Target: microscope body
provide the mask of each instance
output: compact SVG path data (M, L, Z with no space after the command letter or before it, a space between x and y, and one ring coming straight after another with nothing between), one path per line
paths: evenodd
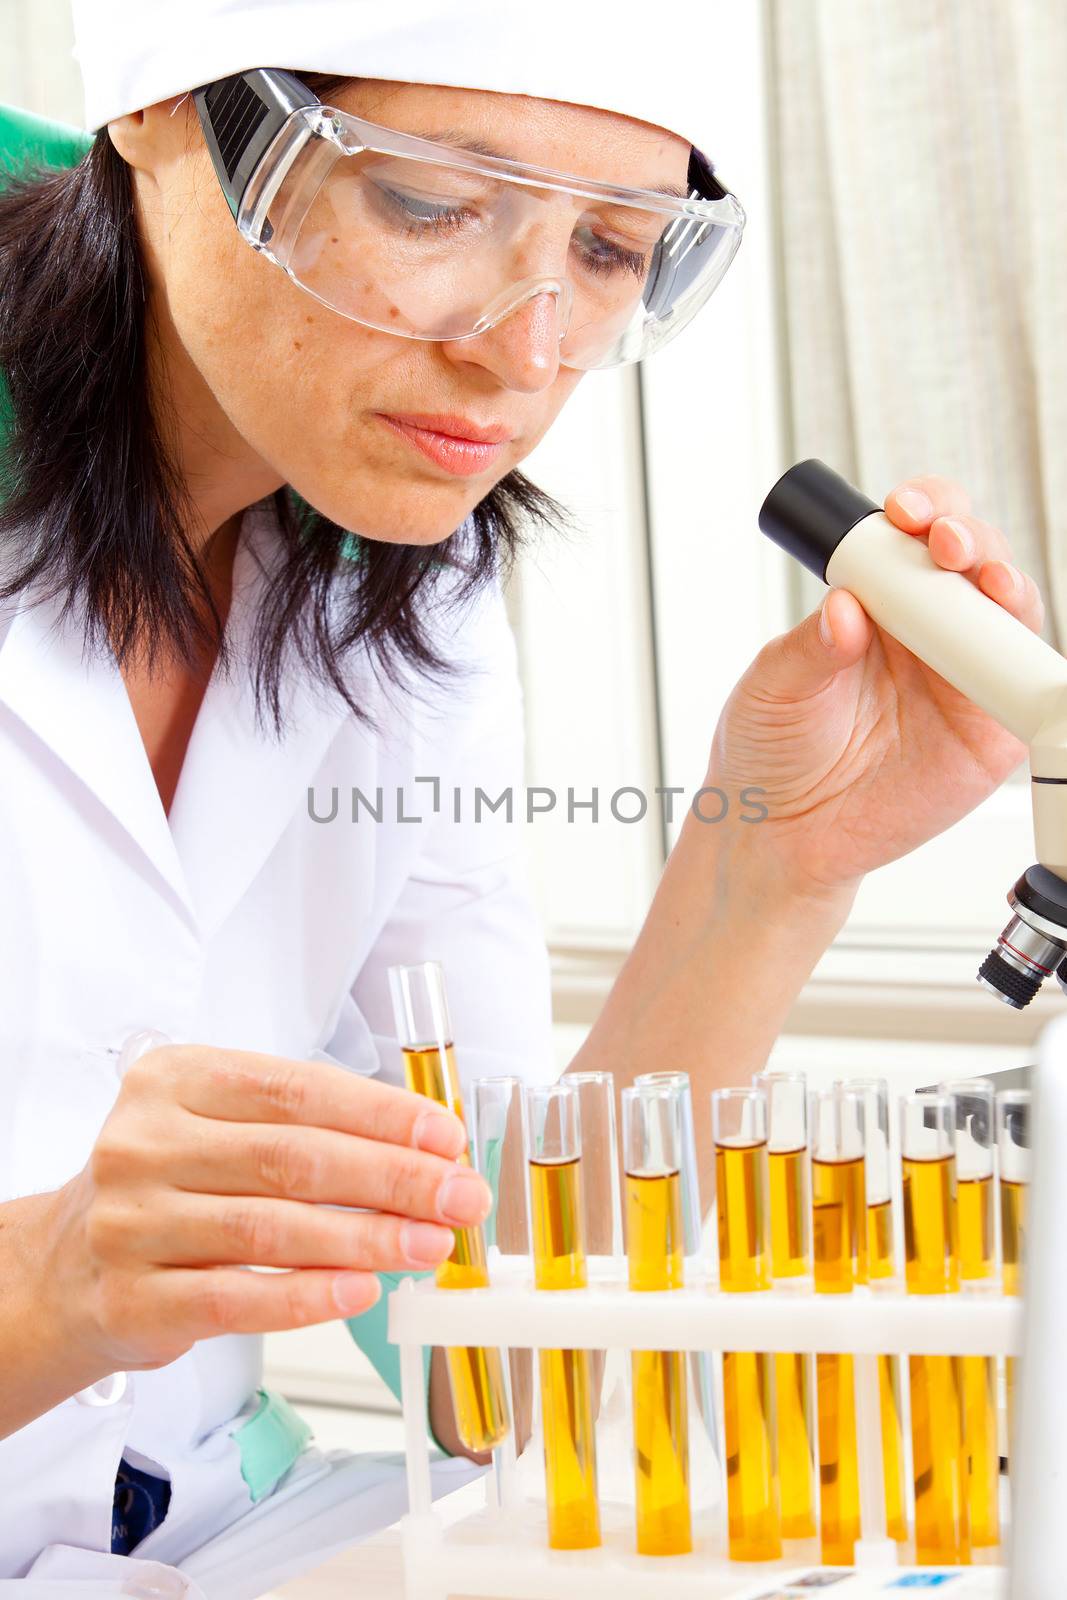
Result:
M759 513L761 529L828 584L851 591L876 623L1029 746L1037 863L1024 872L1007 896L1014 915L979 972L979 981L1005 1003L1020 1009L1034 996L1045 977L1058 968L1062 987L1067 984L1067 660L960 574L940 569L930 556L925 541L902 534L876 505L821 462L812 460L791 468L772 489Z

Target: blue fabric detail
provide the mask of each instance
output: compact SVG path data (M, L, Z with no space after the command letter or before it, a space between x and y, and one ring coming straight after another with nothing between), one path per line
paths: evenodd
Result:
M134 1466L123 1458L117 1471L114 1491L111 1538L111 1554L128 1555L151 1532L162 1523L167 1513L171 1496L171 1482Z

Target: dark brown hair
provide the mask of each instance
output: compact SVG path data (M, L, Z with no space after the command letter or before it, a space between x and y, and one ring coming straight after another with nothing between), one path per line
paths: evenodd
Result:
M199 558L185 531L188 495L166 449L161 419L150 407L146 329L147 288L128 168L103 128L80 163L63 171L23 171L0 192L0 372L7 381L11 414L6 440L0 441L0 601L36 584L49 597L63 596L64 613L84 602L87 646L112 648L120 665L142 649L150 662L175 656L192 664L206 645L218 648L220 668L229 668L223 624ZM518 471L512 471L479 503L462 527L437 545L415 546L359 538L300 501L287 486L272 497L285 552L257 617L252 658L257 717L282 732L281 694L287 653L293 647L318 680L333 687L357 717L368 720L346 681L344 656L361 642L389 680L407 663L431 676L446 675L451 664L430 644L424 608L447 572L450 600L458 605L498 573L505 577L531 523L559 529L567 525L564 510ZM311 89L323 98L347 80L302 74Z

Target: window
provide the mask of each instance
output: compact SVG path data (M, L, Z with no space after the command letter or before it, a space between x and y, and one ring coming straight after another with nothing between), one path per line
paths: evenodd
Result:
M563 1025L591 1022L623 954L637 934L679 819L657 840L655 821L624 827L603 813L616 782L683 787L688 797L701 783L718 712L737 677L765 641L797 620L817 599L804 577L758 532L756 512L767 490L792 459L781 272L770 145L772 133L766 38L759 7L739 7L730 47L731 71L714 80L733 145L721 173L749 213L744 244L725 281L690 330L636 371L586 375L554 429L527 463L529 472L573 509L583 530L571 545L544 544L539 560L519 571L514 595L527 696L529 784L601 790L601 820L567 823L560 813L527 829L527 844L555 962L557 1015ZM1032 858L1028 783L1012 781L954 829L866 880L846 929L820 965L794 1015L800 1031L1019 1042L1032 1038L1059 998L1049 989L1021 1017L996 1004L973 981L977 967L1006 920L1005 892ZM933 460L915 462L916 471L938 468ZM892 485L866 484L876 498Z

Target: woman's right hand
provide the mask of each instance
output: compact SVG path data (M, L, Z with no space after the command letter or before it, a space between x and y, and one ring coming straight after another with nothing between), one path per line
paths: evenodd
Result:
M463 1123L433 1101L333 1065L196 1045L169 1045L151 1050L130 1067L84 1170L54 1194L42 1235L40 1304L62 1321L79 1350L78 1369L112 1371L162 1366L205 1337L286 1329L362 1313L379 1298L378 1271L427 1270L447 1257L453 1246L452 1227L482 1222L492 1203L487 1183L457 1159L467 1147ZM297 1269L282 1273L248 1272L245 1265Z

